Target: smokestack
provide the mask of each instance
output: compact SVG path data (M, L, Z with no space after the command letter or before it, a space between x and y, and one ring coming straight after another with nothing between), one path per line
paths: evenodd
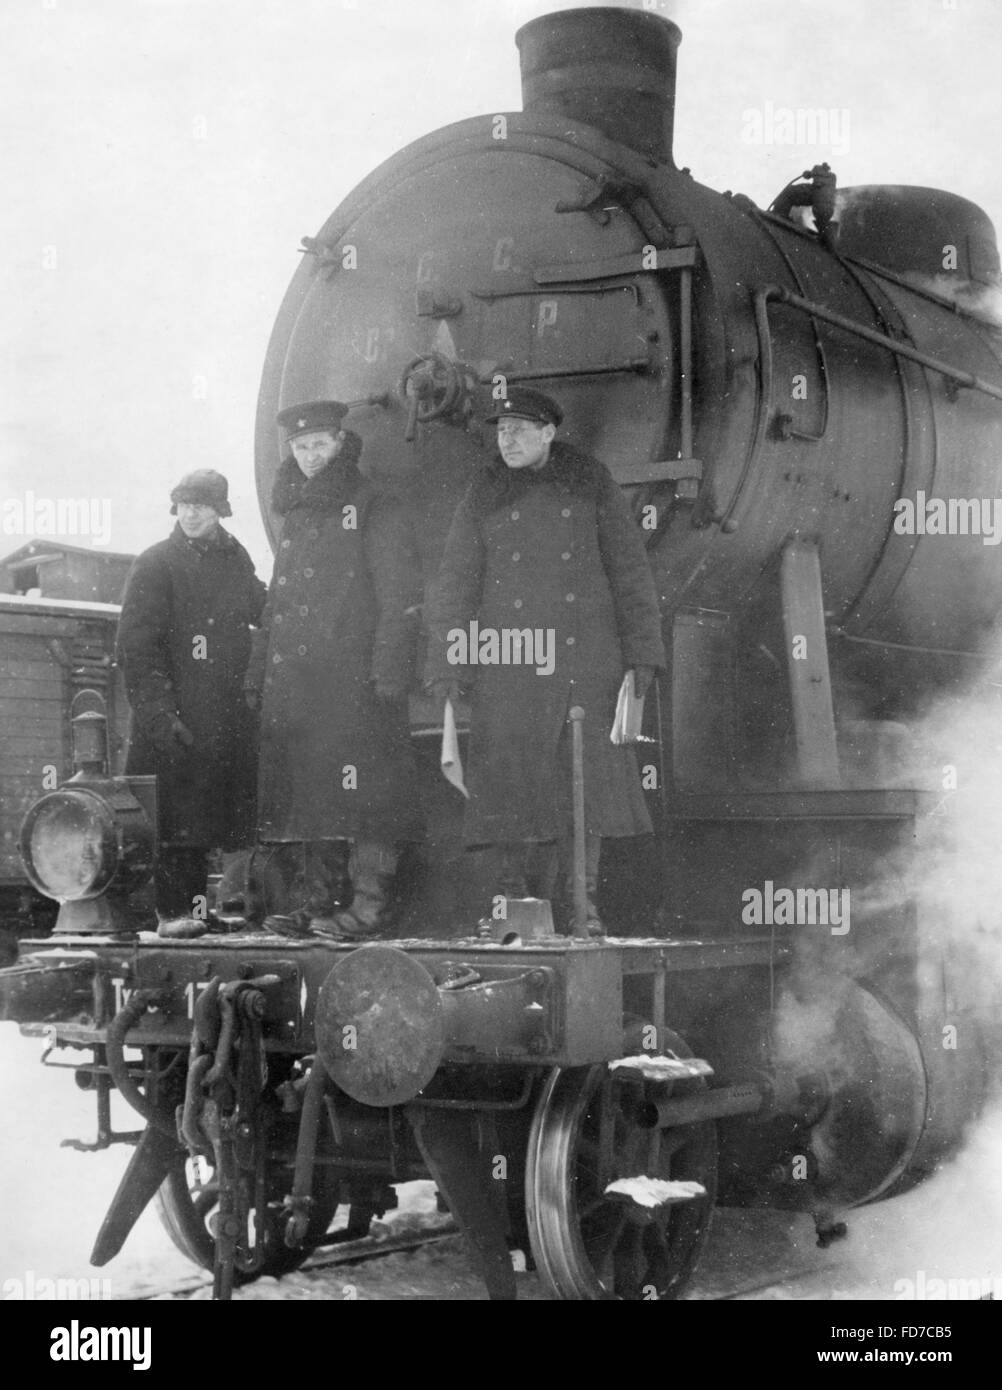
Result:
M570 118L595 127L609 138L648 156L671 164L677 51L682 35L677 25L654 14L605 7L564 11L540 17L523 26L515 35L520 58L524 110Z

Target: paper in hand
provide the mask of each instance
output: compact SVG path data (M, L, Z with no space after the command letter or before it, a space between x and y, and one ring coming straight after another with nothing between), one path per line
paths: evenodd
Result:
M640 741L644 709L644 697L638 697L635 692L633 669L626 671L619 693L610 738L616 746Z
M443 734L441 754L441 768L446 779L468 799L470 794L465 787L462 764L460 755L454 708L451 699L446 699L443 720Z

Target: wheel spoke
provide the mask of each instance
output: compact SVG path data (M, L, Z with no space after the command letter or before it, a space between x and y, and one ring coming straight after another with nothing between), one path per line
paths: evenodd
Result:
M598 1142L583 1135L579 1143L577 1161L579 1166L597 1178L600 1165L600 1154Z
M656 1126L650 1131L646 1147L646 1173L652 1177L657 1177L661 1175L662 1159L662 1130Z
M625 1299L636 1299L640 1294L648 1265L643 1253L643 1238L644 1228L641 1224L629 1223L616 1249L614 1257L614 1293Z
M610 1204L609 1210L612 1217L607 1230L591 1238L589 1253L600 1281L610 1288L614 1275L614 1259L616 1247L627 1224L628 1213L625 1207L617 1205L614 1209Z
M686 1137L683 1126L675 1126L661 1130L660 1149L661 1161L663 1165L666 1160L670 1161L686 1145Z
M592 1217L596 1212L608 1204L608 1200L604 1193L600 1193L584 1203L578 1203L578 1215L581 1222L585 1221Z

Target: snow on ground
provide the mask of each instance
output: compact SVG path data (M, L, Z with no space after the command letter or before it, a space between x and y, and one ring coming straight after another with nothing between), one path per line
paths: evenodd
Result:
M806 1216L779 1212L718 1210L691 1298L794 1300L893 1299L897 1281L924 1276L972 1280L1002 1273L1002 1178L996 1158L1002 1146L1002 1122L995 1118L979 1128L964 1155L933 1182L895 1200L849 1213L849 1238L819 1252L811 1220ZM190 1282L194 1268L174 1247L151 1206L144 1212L121 1254L101 1271L88 1264L92 1242L132 1151L124 1146L86 1155L58 1147L61 1137L94 1138L94 1099L74 1086L72 1071L40 1067L41 1039L22 1038L13 1026L0 1027L0 1112L4 1116L0 1163L0 1298L7 1279L97 1279L96 1296L124 1299ZM357 1264L261 1280L235 1292L245 1300L380 1300L459 1301L484 1299L485 1292L459 1236L423 1248ZM395 1233L439 1223L431 1183L411 1183L398 1189L402 1207L385 1220ZM519 1273L519 1297L537 1301L547 1297L534 1273ZM132 1112L115 1098L112 1118L117 1129L134 1129ZM206 1287L186 1297L208 1298Z

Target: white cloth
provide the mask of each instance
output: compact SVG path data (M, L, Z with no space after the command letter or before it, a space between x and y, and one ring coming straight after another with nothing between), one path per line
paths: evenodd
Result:
M441 752L441 766L444 777L468 799L469 793L465 786L456 725L455 713L451 699L447 698L444 706L442 747Z
M618 745L633 743L640 741L644 710L644 698L636 695L634 681L634 670L626 671L619 692L613 724L610 737L612 743Z

